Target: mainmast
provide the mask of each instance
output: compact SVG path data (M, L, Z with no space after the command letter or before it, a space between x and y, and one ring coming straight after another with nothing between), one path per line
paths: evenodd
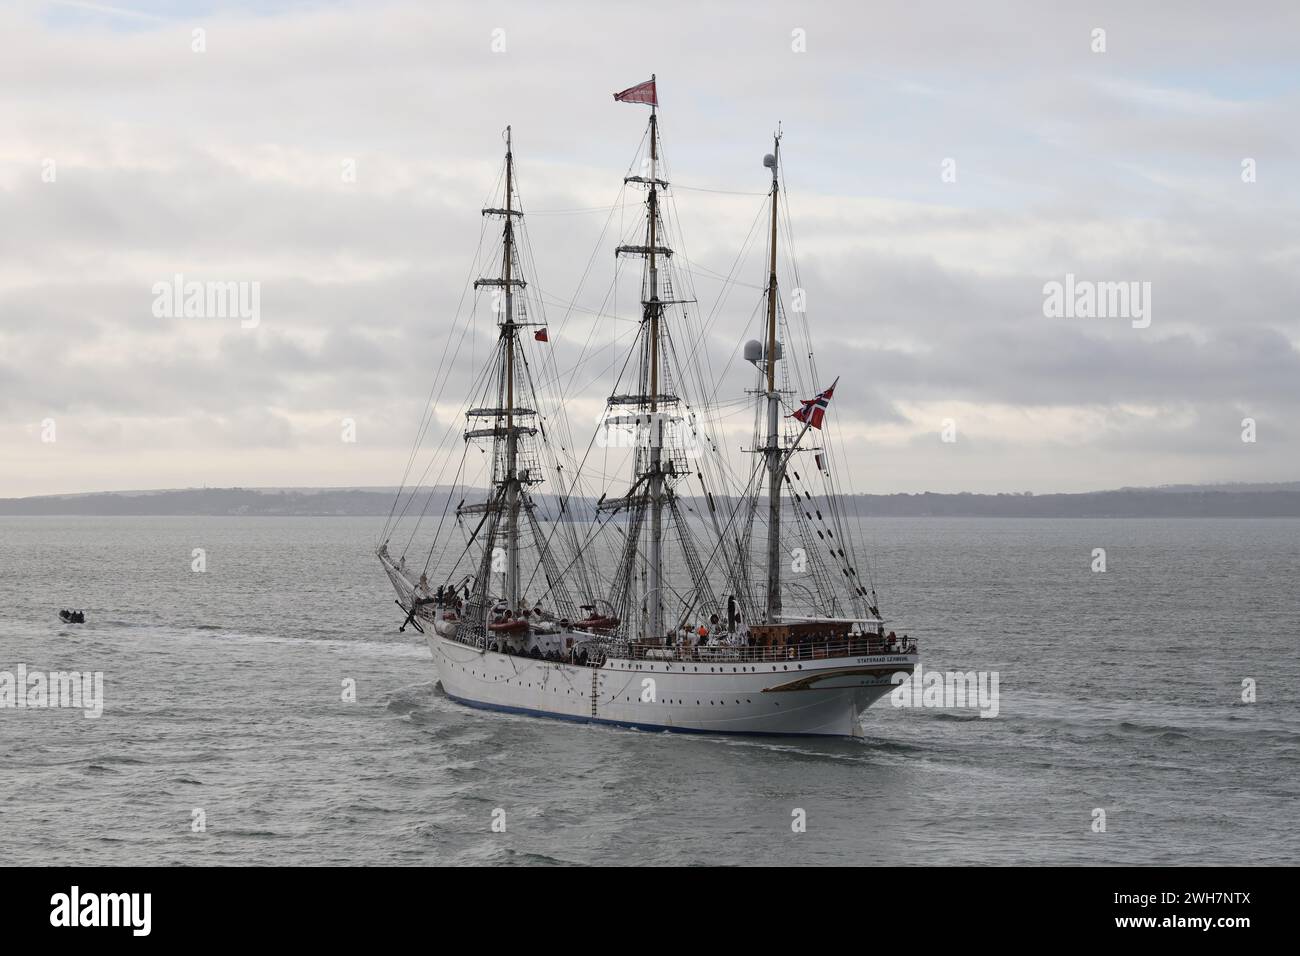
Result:
M646 187L646 222L640 244L620 244L615 254L645 258L641 293L642 317L637 337L636 394L614 394L608 399L609 407L635 406L635 416L618 414L606 419L607 424L634 425L636 430L632 483L626 495L615 498L603 497L596 507L599 512L628 512L627 527L610 592L610 604L620 622L619 634L636 639L635 629L640 626L642 639L658 643L671 636L679 616L666 614L668 593L681 598L685 615L693 608L713 608L718 603L674 490L676 483L691 473L672 429L673 411L683 401L675 392L670 330L666 309L695 301L675 297L670 262L674 251L665 243L669 225L660 204L670 185L662 178L655 78L613 95L616 101L652 106L648 129L649 147L642 174L624 176L624 182ZM679 553L694 585L686 599L665 576L665 546L671 544ZM629 613L639 604L643 616L635 626L628 624ZM638 602L636 573L643 572L644 590Z
M660 296L659 261L672 255L671 249L661 245L660 191L669 185L659 178L659 163L655 77L649 81L615 95L616 100L650 105L649 134L649 176L625 176L625 183L632 182L647 186L647 220L645 245L619 245L615 254L643 256L646 260L642 294L642 326L645 333L643 359L639 377L640 395L611 397L611 403L635 402L645 418L648 452L645 460L638 462L633 493L626 499L604 503L608 510L635 504L638 510L633 524L639 530L643 508L649 512L648 542L646 549L646 616L645 637L657 641L665 636L663 589L663 529L665 505L669 505L666 468L672 464L663 460L664 430L662 405L675 403L675 397L661 393L660 344L665 302ZM629 573L636 554L635 542L629 538L629 550L621 567ZM636 416L637 427L643 426L640 415Z
M765 451L769 482L769 516L768 521L766 615L768 623L776 623L782 609L780 582L780 549L781 484L784 465L780 440L780 397L776 385L776 363L779 359L777 333L777 258L779 179L778 173L780 134L774 136L774 152L764 158L764 165L772 169L771 203L770 264L767 294L766 395L768 428Z
M664 637L662 589L662 522L663 498L662 450L663 427L658 414L659 372L659 325L662 312L658 288L657 251L658 226L657 137L657 104L652 109L650 120L650 180L648 197L649 245L648 268L649 275L648 298L643 304L644 314L649 324L650 365L649 372L650 422L650 469L648 486L651 516L649 566L647 570L647 637L656 638Z

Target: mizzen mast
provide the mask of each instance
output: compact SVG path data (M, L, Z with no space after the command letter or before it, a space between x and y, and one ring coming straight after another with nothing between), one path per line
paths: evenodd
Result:
M774 137L774 152L764 157L764 165L772 170L771 202L770 263L767 292L766 384L767 426L765 453L769 482L769 505L767 548L766 618L768 623L776 623L782 611L780 583L781 560L780 549L781 489L784 464L780 438L780 396L776 386L776 363L779 359L777 332L777 306L778 302L777 263L779 181L778 173L780 133Z

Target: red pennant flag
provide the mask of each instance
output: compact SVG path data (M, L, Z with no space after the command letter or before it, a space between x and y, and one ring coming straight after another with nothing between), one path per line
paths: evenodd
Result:
M652 79L636 85L613 95L616 101L657 106L656 80L652 76Z
M546 328L541 328L534 333L535 340L542 342L549 342L548 334Z

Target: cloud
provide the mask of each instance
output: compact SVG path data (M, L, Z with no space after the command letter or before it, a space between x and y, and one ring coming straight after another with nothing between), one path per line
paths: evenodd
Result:
M0 13L0 222L0 495L196 484L392 484L398 476L439 366L451 367L434 431L453 433L496 334L489 299L464 292L467 280L492 267L493 240L478 212L498 183L503 126L512 124L532 251L533 317L551 323L552 345L535 351L536 373L574 409L574 443L582 444L637 324L636 283L613 287L613 246L633 224L633 207L610 209L643 131L644 110L611 103L609 92L658 72L678 238L677 280L701 300L677 338L681 357L698 356L732 448L746 442L751 415L737 403L753 382L738 345L760 335L765 171L759 162L779 121L798 275L782 263L783 289L805 289L820 378L844 377L832 410L863 490L1058 490L1196 480L1284 480L1296 478L1300 196L1294 177L1298 76L1289 47L1300 20L1292 4L1262 4L1237 17L1210 3L1183 5L1176 16L1120 3L1059 12L1035 4L951 5L941 17L900 1L857 10L834 4L658 8L656 17L601 3L435 9L413 3L112 10L93 4L23 6ZM1069 273L1092 280L1152 282L1154 323L1044 318L1041 287ZM155 318L152 285L173 278L260 283L263 320ZM1236 436L1243 416L1259 419L1260 442L1245 450ZM958 445L938 442L939 419L959 420ZM57 419L59 443L41 444L39 422ZM343 417L357 421L357 445L338 440ZM1107 29L1107 53L1089 51L1093 27ZM808 52L791 52L791 30L806 30ZM805 366L793 390L821 388ZM206 30L206 53L192 52L192 29ZM1245 157L1257 162L1257 182L1240 179ZM941 179L943 159L955 159L956 183ZM494 29L504 30L505 53L491 52Z

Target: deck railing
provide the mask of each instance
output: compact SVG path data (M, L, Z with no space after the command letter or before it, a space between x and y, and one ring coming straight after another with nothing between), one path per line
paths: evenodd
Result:
M796 643L783 646L684 645L666 646L632 642L610 646L607 653L610 657L660 662L723 663L780 663L857 656L915 653L916 645L914 640L896 640L892 646L881 638L856 638L847 640Z
M566 663L581 663L600 667L607 658L658 663L730 664L745 663L786 663L847 657L914 654L917 648L915 639L896 639L892 644L880 637L857 636L847 639L808 641L777 646L659 644L617 641L589 645L581 650L581 660L566 654L561 660ZM461 631L450 639L481 649L481 638Z

